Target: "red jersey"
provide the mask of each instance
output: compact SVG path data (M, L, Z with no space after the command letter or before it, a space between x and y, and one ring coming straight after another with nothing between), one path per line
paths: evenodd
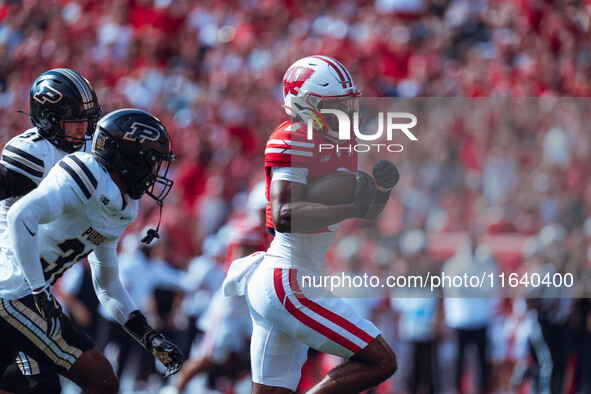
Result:
M338 145L338 149L326 139L317 133L312 133L312 140L308 139L307 129L303 124L287 121L280 124L272 134L267 143L265 152L266 198L270 202L269 190L272 177L272 167L283 167L304 168L308 169L308 184L313 178L339 170L346 170L352 172L356 172L358 168L358 156L353 147L354 140L344 142ZM274 228L269 203L266 212L266 227Z

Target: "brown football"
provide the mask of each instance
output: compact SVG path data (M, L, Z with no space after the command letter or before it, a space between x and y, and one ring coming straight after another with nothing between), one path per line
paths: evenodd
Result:
M334 171L311 179L308 185L307 192L305 200L325 205L333 205L346 204L353 201L353 196L356 183L356 174L348 171Z

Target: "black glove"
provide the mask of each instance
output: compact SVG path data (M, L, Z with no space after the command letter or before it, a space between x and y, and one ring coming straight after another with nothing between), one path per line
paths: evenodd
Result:
M127 331L147 349L158 360L168 368L164 376L165 378L179 371L183 364L184 356L176 346L166 340L162 334L158 333L150 327L144 315L138 310L131 313L127 321L123 327Z
M51 286L47 283L44 287L37 291L33 291L34 302L39 313L43 318L47 325L46 330L46 334L51 338L55 337L61 334L61 330L62 308L55 298L51 293Z
M355 187L354 192L353 204L357 206L361 212L360 217L364 217L368 212L376 197L377 191L373 178L368 174L359 170L356 175L356 183Z
M381 192L387 192L391 190L398 182L400 178L399 172L394 164L389 161L385 160L381 160L376 164L374 165L372 173L375 180L376 185L377 189Z

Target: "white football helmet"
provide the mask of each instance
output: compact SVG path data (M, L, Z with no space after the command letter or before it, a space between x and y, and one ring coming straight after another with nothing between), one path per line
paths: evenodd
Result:
M307 125L311 120L315 131L338 140L338 124L336 116L328 114L321 114L320 109L338 109L352 116L353 112L358 110L358 99L360 92L347 69L338 61L329 57L318 55L304 57L292 64L283 77L284 108L287 114Z

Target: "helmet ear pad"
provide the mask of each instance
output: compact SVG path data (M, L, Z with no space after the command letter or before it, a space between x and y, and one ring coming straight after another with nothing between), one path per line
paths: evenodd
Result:
M38 119L39 127L44 130L48 131L52 129L53 127L51 126L57 126L55 120L53 122L49 119L54 119L56 118L50 114L52 113L48 110L48 109L44 109L41 113L41 115Z

